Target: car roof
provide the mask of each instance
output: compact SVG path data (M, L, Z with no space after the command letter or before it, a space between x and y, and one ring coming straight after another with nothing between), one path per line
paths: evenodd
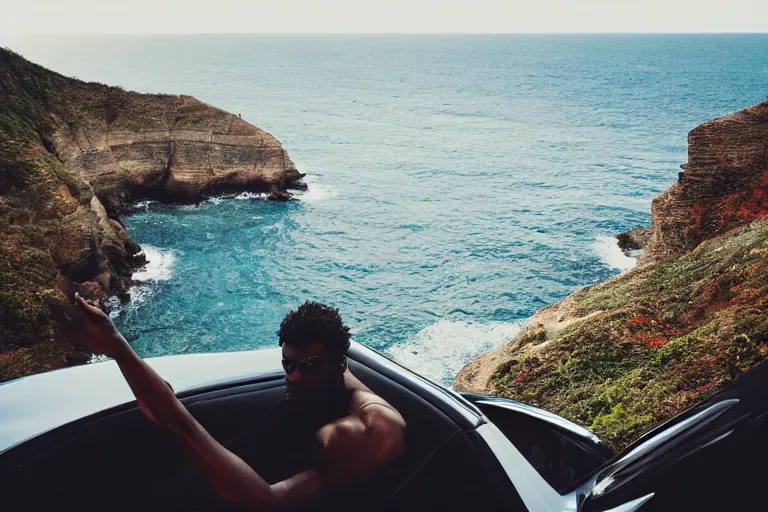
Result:
M71 422L136 400L114 360L100 362L33 375L0 384L0 415L4 420L0 425L0 453L41 434ZM177 355L147 358L146 362L171 384L176 394L187 394L206 389L236 384L272 374L277 378L282 371L280 348L233 352ZM452 390L443 387L415 374L367 347L353 341L348 357L370 368L416 393L447 415L464 429L471 429L485 422L483 414Z
M0 424L0 453L18 443L59 426L106 409L136 400L113 359L102 362L62 369L21 378L0 384L0 417L5 418ZM236 380L280 371L281 352L278 348L238 352L180 355L146 358L146 362L171 384L177 393Z

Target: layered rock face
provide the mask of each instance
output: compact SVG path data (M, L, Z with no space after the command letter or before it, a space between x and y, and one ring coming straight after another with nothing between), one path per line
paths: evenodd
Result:
M126 231L119 217L133 201L146 198L167 202L194 202L208 195L245 191L267 192L277 199L285 199L288 188L305 188L294 165L276 138L235 116L187 96L147 95L67 78L31 63L9 51L0 49L0 381L88 360L89 353L55 336L46 301L65 301L75 291L97 300L127 291L133 270L145 262L139 248Z
M768 357L768 101L731 115L704 124L690 132L689 160L679 182L653 202L653 226L641 262L634 270L607 282L579 290L558 303L539 310L519 336L502 347L485 354L463 368L454 382L455 389L498 394L549 409L593 429L596 433L620 449L644 432L711 394ZM622 242L629 248L643 245L648 234L641 230L626 234Z
M679 256L695 248L703 241L726 232L733 228L768 215L768 102L764 102L738 112L707 122L690 132L688 139L688 162L684 164L677 183L652 202L653 219L652 234L644 258L657 261Z
M300 174L282 147L274 137L237 117L187 96L176 97L144 95L110 90L102 98L104 115L81 120L76 126L62 125L54 134L57 155L70 167L80 169L110 213L118 212L137 198L153 198L165 201L180 202L197 201L204 196L236 191L268 191L302 187Z

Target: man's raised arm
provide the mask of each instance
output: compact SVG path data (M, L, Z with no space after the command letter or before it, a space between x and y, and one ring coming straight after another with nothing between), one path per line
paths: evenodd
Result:
M90 305L81 296L76 296L79 311L70 311L65 321L58 319L57 324L68 337L84 345L96 353L107 355L115 360L134 394L143 413L152 421L174 432L199 469L218 493L231 503L257 510L282 510L308 503L318 498L320 493L320 475L314 471L307 471L271 486L239 457L225 448L208 433L180 402L171 388L150 366L139 357L116 329L108 316L98 308Z

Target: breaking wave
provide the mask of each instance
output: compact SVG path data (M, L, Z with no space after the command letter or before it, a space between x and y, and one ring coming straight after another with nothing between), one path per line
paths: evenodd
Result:
M608 266L625 272L631 270L636 264L637 258L628 256L619 248L616 238L605 236L599 236L596 240L594 246L597 253L602 261Z
M173 274L173 268L177 257L174 250L158 248L150 245L142 245L142 252L146 257L148 262L147 265L138 271L133 273L133 279L140 281L165 281L170 279Z
M484 352L494 348L512 339L519 333L525 322L503 323L475 323L460 321L441 320L420 330L412 340L389 347L388 354L394 360L421 375L449 387L456 375L466 363Z

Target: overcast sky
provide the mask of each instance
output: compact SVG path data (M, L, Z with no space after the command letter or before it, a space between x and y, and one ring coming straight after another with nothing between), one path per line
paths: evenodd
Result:
M323 0L34 0L0 0L0 40L24 33L340 33L459 33L602 32L768 32L768 0Z

